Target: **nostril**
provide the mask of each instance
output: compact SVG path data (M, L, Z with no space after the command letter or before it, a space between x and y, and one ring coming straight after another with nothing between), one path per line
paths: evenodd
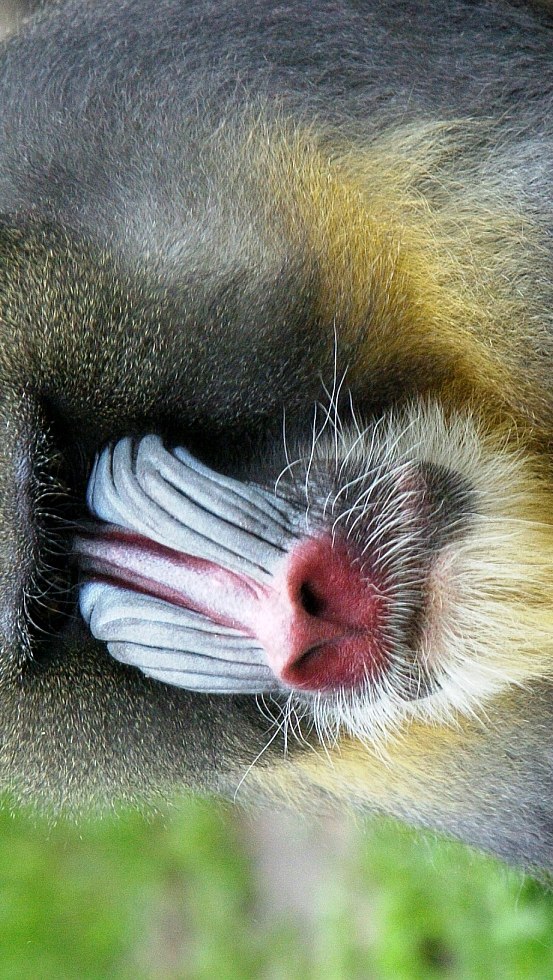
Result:
M311 616L316 617L323 615L326 607L323 597L318 594L310 583L304 581L300 588L299 596L301 606L306 613Z

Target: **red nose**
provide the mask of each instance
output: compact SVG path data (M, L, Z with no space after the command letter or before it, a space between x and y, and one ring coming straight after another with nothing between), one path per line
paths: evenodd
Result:
M329 534L301 542L290 554L281 573L276 576L275 587L266 601L265 616L257 626L257 634L265 648L271 668L286 684L302 690L319 691L353 687L370 680L381 670L385 660L383 626L386 616L386 603L375 574L366 572L361 556L340 539L333 541Z

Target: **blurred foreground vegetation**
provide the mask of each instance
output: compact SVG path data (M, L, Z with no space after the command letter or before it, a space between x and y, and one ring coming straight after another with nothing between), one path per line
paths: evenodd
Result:
M330 827L309 843L310 825L298 825L298 865L294 868L294 823L286 824L286 841L269 824L268 839L277 869L282 870L279 854L292 846L292 866L284 869L289 881L278 884L263 866L263 836L240 810L191 800L165 816L146 817L133 813L77 826L61 822L53 826L33 816L11 813L7 804L0 813L0 975L2 979L79 980L164 980L182 978L197 980L310 980L394 980L442 977L515 980L553 977L553 897L535 883L453 845L428 841L386 823L338 831L342 842L334 850ZM310 865L320 865L312 890L304 888ZM302 887L308 906L301 909Z

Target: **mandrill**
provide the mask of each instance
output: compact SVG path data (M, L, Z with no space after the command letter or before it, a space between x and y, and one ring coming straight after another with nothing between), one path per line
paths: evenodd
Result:
M524 866L553 868L553 21L547 7L497 0L421 3L402 0L158 0L77 0L48 9L0 50L0 771L2 785L20 800L75 808L167 796L177 787L290 801L298 806L346 805L442 830Z

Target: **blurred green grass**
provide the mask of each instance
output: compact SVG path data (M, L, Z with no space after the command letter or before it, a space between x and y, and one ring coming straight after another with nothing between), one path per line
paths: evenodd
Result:
M241 810L192 799L164 815L146 816L133 812L76 825L61 821L55 825L5 806L0 813L0 975L3 980L38 978L45 980L178 980L249 980L310 980L403 980L445 977L511 980L553 978L553 897L536 883L453 844L428 840L389 823L373 822L347 831L347 846L330 855L307 918L292 913L264 914L261 880Z

